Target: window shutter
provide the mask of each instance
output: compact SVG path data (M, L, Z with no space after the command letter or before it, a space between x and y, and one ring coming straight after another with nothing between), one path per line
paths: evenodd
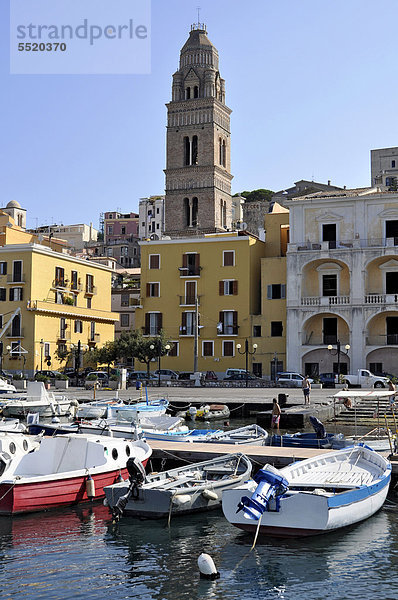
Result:
M233 282L233 295L237 295L238 293L238 282L239 281L235 280Z
M150 295L150 285L148 282L146 285L146 296L149 297Z
M195 270L197 274L199 274L200 260L200 256L199 254L195 254Z
M188 258L187 254L183 254L182 259L182 264L183 268L187 268L188 262Z
M219 281L219 295L224 295L224 281Z
M154 294L152 294L156 297L159 297L159 283L155 283L157 284L154 284Z
M233 311L233 333L236 334L237 334L238 324L238 315L237 311Z
M281 298L286 298L286 286L285 284L281 284Z
M185 312L183 312L181 316L181 332L182 334L186 334L187 328L187 313Z
M267 299L272 299L272 285L267 285Z
M23 298L23 288L20 288L20 299L22 302Z
M159 334L162 329L162 313L158 313L157 322L157 333Z
M14 300L14 288L10 288L9 293L9 300L12 301Z
M150 329L150 313L146 313L145 316L145 334L148 334Z

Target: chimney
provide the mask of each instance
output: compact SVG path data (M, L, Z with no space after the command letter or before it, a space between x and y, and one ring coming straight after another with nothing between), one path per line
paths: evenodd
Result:
M327 185L330 186L331 182L331 180L328 180L328 181Z

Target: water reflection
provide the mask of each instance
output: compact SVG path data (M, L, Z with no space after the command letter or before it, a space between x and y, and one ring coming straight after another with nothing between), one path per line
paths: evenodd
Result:
M2 586L13 599L35 600L45 594L53 599L78 597L107 599L136 598L143 600L189 600L199 598L206 600L260 600L264 598L317 599L324 596L325 589L330 600L357 598L394 598L398 587L398 510L396 505L388 505L371 519L345 530L310 538L282 540L260 537L254 551L250 552L253 537L230 526L220 512L176 518L168 530L165 521L142 521L125 518L117 526L113 525L107 508L97 505L12 518L0 517L0 566ZM197 566L197 558L203 550L211 555L222 577L214 582L200 581Z

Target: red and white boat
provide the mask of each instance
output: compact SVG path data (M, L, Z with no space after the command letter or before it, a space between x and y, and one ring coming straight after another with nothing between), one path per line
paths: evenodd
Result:
M19 461L13 460L0 477L0 514L7 515L39 511L85 502L105 497L103 487L111 485L120 479L128 477L126 463L129 458L136 458L145 466L152 452L150 446L143 440L136 441L92 435L70 434L42 438L39 448L32 452L22 455ZM0 453L0 474L2 470L3 457Z

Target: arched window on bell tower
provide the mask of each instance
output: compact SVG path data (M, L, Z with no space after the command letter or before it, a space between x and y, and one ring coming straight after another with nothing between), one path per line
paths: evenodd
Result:
M190 207L189 198L184 198L183 202L184 208L184 221L185 221L184 225L187 227L191 226L190 225Z
M199 90L198 86L194 86L194 98L198 98L199 96Z
M222 152L222 140L220 136L219 141L219 164L222 165L222 157L223 159Z
M189 87L188 86L185 90L185 99L190 99L191 97L191 88Z
M188 136L185 136L183 140L184 152L184 166L188 166L190 165L191 155L190 141Z
M198 198L196 197L195 196L192 200L192 226L195 227L197 226L198 218Z
M198 163L198 139L197 135L194 135L192 139L192 165L197 165Z
M227 141L223 140L222 145L222 163L221 163L223 167L226 167L226 142Z

